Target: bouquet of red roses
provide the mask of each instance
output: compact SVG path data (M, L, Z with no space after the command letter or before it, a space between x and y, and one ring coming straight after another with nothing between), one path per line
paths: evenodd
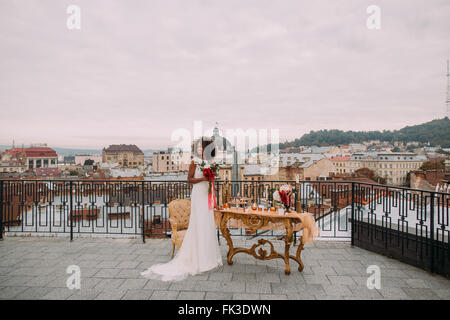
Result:
M214 164L208 167L204 167L202 170L204 176L208 178L209 184L208 193L210 194L212 190L212 184L217 174L218 169L218 165L216 164Z

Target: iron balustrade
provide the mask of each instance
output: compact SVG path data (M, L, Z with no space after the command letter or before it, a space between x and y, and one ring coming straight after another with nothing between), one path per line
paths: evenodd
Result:
M449 220L450 194L423 190L351 181L273 181L224 181L216 180L215 185L216 199L219 206L235 197L244 197L261 207L271 207L273 200L273 192L283 184L290 184L294 192L296 209L309 212L314 215L322 238L351 240L352 245L387 255L430 271L446 275L450 274ZM167 205L173 199L190 197L191 187L186 181L101 180L34 180L0 179L0 236L36 234L69 235L71 240L77 235L87 234L117 237L141 237L144 242L147 237L166 237L171 235ZM283 237L283 231L259 231L253 234L247 229L232 229L232 235L253 238L261 236Z

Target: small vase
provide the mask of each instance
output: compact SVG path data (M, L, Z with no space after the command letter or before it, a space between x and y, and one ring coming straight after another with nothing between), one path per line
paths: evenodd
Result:
M285 205L285 213L289 213L290 211L290 205L285 204L284 207Z

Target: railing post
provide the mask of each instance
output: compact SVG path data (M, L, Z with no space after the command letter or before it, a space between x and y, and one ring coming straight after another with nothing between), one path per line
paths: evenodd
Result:
M3 190L4 186L3 181L2 179L0 182L0 240L3 240Z
M141 208L142 226L142 240L144 244L145 242L145 204L144 197L145 193L144 192L144 186L145 182L143 180L141 188L142 187L141 195L142 199L141 204Z
M354 246L354 229L355 221L354 223L355 215L355 193L355 184L356 183L352 182L351 201L351 226L350 224L351 231L350 229L351 235L351 245Z
M434 203L435 193L431 191L430 208L430 245L431 243L430 250L431 259L430 264L430 270L433 274L434 272L435 257L434 246Z
M70 201L70 241L74 240L73 239L73 183L71 180L69 185Z
M295 186L295 199L294 197L295 203L295 211L300 213L301 211L300 193L300 183L296 181ZM297 231L294 231L294 246L296 245L297 239Z

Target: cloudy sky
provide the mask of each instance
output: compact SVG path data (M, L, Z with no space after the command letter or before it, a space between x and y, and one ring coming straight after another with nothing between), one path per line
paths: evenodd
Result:
M47 142L50 146L98 148L114 143L135 143L142 148L160 148L168 145L173 131L180 128L192 129L194 120L203 121L205 128L213 126L217 120L221 129L279 129L281 140L298 137L307 132L320 129L367 130L395 129L445 116L446 75L446 61L450 54L450 0L417 1L413 0L396 1L330 0L309 1L291 0L163 0L159 1L137 0L128 1L96 0L0 0L0 144ZM367 7L374 4L381 8L381 30L371 30L366 27ZM66 25L69 15L66 10L73 3L81 8L81 30L69 30Z

